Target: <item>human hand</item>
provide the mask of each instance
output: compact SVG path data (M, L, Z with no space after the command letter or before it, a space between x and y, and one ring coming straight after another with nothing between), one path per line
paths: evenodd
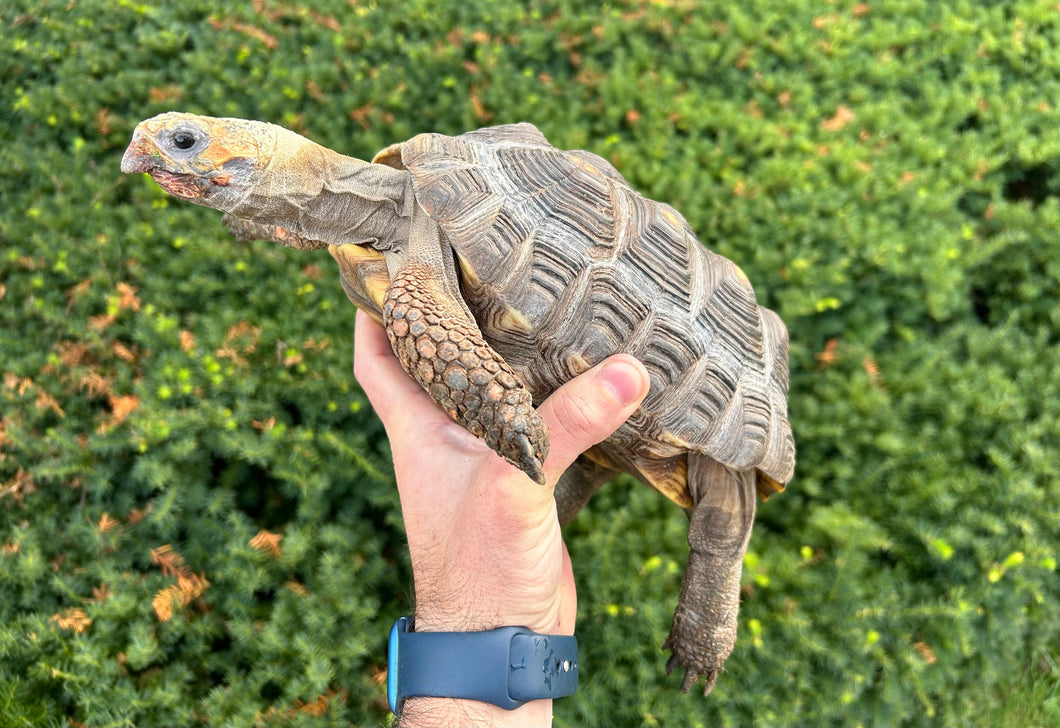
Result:
M631 415L648 391L648 373L638 361L629 355L616 355L561 387L538 408L550 430L551 446L544 467L547 486L539 486L447 416L400 367L383 328L358 311L355 340L355 375L384 424L390 441L414 574L416 603L415 626L416 631L481 631L503 626L522 626L543 634L569 635L574 633L576 594L570 560L562 538L552 491L564 470L584 451L607 437ZM415 720L470 724L479 722L550 725L551 700L533 701L512 712L474 701L420 698L406 701L405 714L415 713Z

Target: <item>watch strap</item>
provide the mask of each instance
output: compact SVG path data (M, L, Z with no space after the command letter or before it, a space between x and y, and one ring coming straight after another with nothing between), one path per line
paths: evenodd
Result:
M483 632L410 632L409 618L401 617L391 631L389 647L388 698L392 712L399 713L404 699L410 697L440 697L472 699L490 703L511 710L530 700L563 697L574 693L578 683L577 642L574 636L541 635L522 627L505 627Z

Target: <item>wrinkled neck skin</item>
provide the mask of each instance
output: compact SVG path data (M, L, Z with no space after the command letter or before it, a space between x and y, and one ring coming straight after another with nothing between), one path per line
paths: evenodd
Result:
M410 222L416 206L410 176L407 172L341 155L285 129L276 126L275 148L262 169L255 170L252 180L242 197L225 204L226 211L241 219L281 227L307 238L330 244L360 244L384 251L399 247L408 239Z

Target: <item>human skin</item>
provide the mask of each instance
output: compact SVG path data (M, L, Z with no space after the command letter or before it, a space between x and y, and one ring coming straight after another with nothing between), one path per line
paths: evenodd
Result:
M571 562L562 537L552 490L564 470L585 450L606 438L632 414L649 390L648 374L641 363L627 355L615 355L561 387L537 409L551 432L551 447L544 465L546 485L538 485L447 416L403 370L394 355L384 329L359 310L355 338L355 375L384 424L391 447L414 575L416 631L481 631L503 626L522 626L543 634L573 635L577 602ZM552 725L552 700L534 700L513 711L472 700L413 698L406 700L400 725Z

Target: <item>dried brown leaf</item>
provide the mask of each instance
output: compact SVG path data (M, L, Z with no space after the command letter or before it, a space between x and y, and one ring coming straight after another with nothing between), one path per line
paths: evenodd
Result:
M250 540L249 545L257 550L267 553L275 558L278 558L283 554L279 544L282 539L282 534L271 533L265 530L261 530Z
M97 525L97 526L102 533L106 533L120 525L118 521L110 516L108 512L104 512L101 517Z
M826 131L834 132L842 129L854 120L855 116L854 112L848 107L844 105L838 106L834 115L830 118L822 122L821 125Z
M91 625L92 620L82 608L69 608L62 612L52 615L51 620L57 623L60 628L73 631L77 634L82 634Z

